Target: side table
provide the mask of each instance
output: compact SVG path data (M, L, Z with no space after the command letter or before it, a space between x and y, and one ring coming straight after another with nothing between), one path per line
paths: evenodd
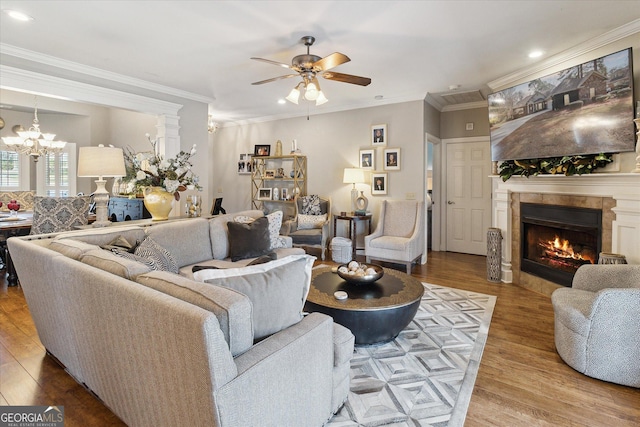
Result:
M356 245L357 236L356 232L357 228L357 223L360 221L368 221L368 234L371 234L371 223L372 215L359 215L348 214L344 215L333 215L334 220L333 223L334 237L336 237L336 228L338 220L344 220L349 221L349 225L348 229L349 231L348 236L352 241L352 248L353 253L352 258L355 259L356 255L358 249L365 249L363 248L357 248Z

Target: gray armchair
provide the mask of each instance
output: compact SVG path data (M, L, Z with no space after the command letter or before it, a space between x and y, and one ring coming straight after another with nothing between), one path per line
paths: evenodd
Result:
M365 237L365 255L368 264L372 259L397 263L405 264L407 274L411 273L412 264L421 259L424 251L424 203L416 201L396 201L384 200L381 205L380 216L376 228L373 233Z
M567 364L577 371L591 377L611 382L634 387L640 387L640 265L583 265L576 271L571 288L561 288L554 291L551 297L555 315L555 344L559 355Z
M313 218L300 217L303 215L303 197L297 196L294 200L295 214L294 218L286 222L281 233L292 237L293 247L313 247L321 249L321 259L325 260L325 253L330 233L330 226L332 218L331 209L331 199L318 196L320 201L320 213L317 220L313 221ZM312 221L304 221L305 219Z

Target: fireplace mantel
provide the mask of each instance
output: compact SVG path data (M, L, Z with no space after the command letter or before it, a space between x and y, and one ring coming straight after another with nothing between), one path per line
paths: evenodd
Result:
M612 209L614 216L612 223L611 252L624 254L630 264L640 264L640 174L630 173L596 173L582 176L542 175L528 177L514 176L505 182L498 176L492 176L493 184L493 227L501 228L503 237L502 255L502 282L513 283L512 258L513 239L519 237L519 232L513 229L520 224L512 224L513 212L513 193L532 193L541 195L556 204L562 204L563 198L590 197L605 197L612 198L614 202Z

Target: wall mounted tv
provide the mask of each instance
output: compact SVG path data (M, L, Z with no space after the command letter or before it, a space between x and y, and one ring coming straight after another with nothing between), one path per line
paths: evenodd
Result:
M629 48L495 93L488 96L492 160L497 161L555 157L586 154L613 153L633 151L635 143L633 89L632 50Z

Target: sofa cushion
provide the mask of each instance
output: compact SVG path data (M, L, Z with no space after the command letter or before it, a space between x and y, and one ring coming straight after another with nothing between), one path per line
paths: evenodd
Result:
M281 211L276 211L266 215L269 223L269 229L270 249L286 248L288 243L284 237L285 236L280 236L280 230L282 226L283 212ZM235 222L244 223L249 223L255 221L255 218L244 215L237 215L233 218Z
M215 285L236 290L247 296L251 301L253 306L254 330L254 339L261 339L288 327L302 320L302 310L308 294L311 278L311 271L315 257L307 255L293 255L288 257L272 261L268 263L241 268L201 270L194 273L194 279Z
M154 239L148 237L135 248L134 255L152 261L157 266L153 269L171 272L176 274L180 271L174 258L170 252L159 244ZM118 255L123 255L128 252L126 250L118 251Z
M193 281L184 277L161 271L154 271L137 277L136 281L141 284L195 305L212 312L217 318L226 341L233 356L243 353L253 345L253 319L251 302L247 297L234 290Z
M146 234L161 246L170 252L179 267L192 264L213 258L212 247L211 241L209 235L209 220L202 218L195 218L150 226L146 230Z
M81 241L99 246L108 244L120 236L126 239L131 245L135 246L141 242L146 236L143 228L135 226L116 226L112 227L96 228L88 230L81 230L64 233L57 235L53 240L66 239L72 239Z
M264 216L263 212L259 210L247 210L245 211L241 211L234 214L229 214L217 216L209 220L209 229L212 253L212 258L218 260L222 260L229 257L229 240L227 223L233 220L234 217L242 215L257 218Z
M230 256L232 261L261 256L267 254L270 250L270 244L268 224L268 220L265 216L250 223L239 223L231 221L227 224L229 235Z
M100 249L100 247L96 245L77 240L71 239L53 239L48 246L48 248L53 250L75 260L79 260L82 255L88 251L93 250Z
M118 235L108 243L104 245L100 245L101 249L111 250L116 249L120 250L124 250L128 252L133 253L138 243L133 244L128 241L124 236Z
M140 262L117 255L109 251L101 249L95 249L85 253L80 257L80 261L84 263L124 278L134 280L136 276L146 273L152 270L150 266Z

